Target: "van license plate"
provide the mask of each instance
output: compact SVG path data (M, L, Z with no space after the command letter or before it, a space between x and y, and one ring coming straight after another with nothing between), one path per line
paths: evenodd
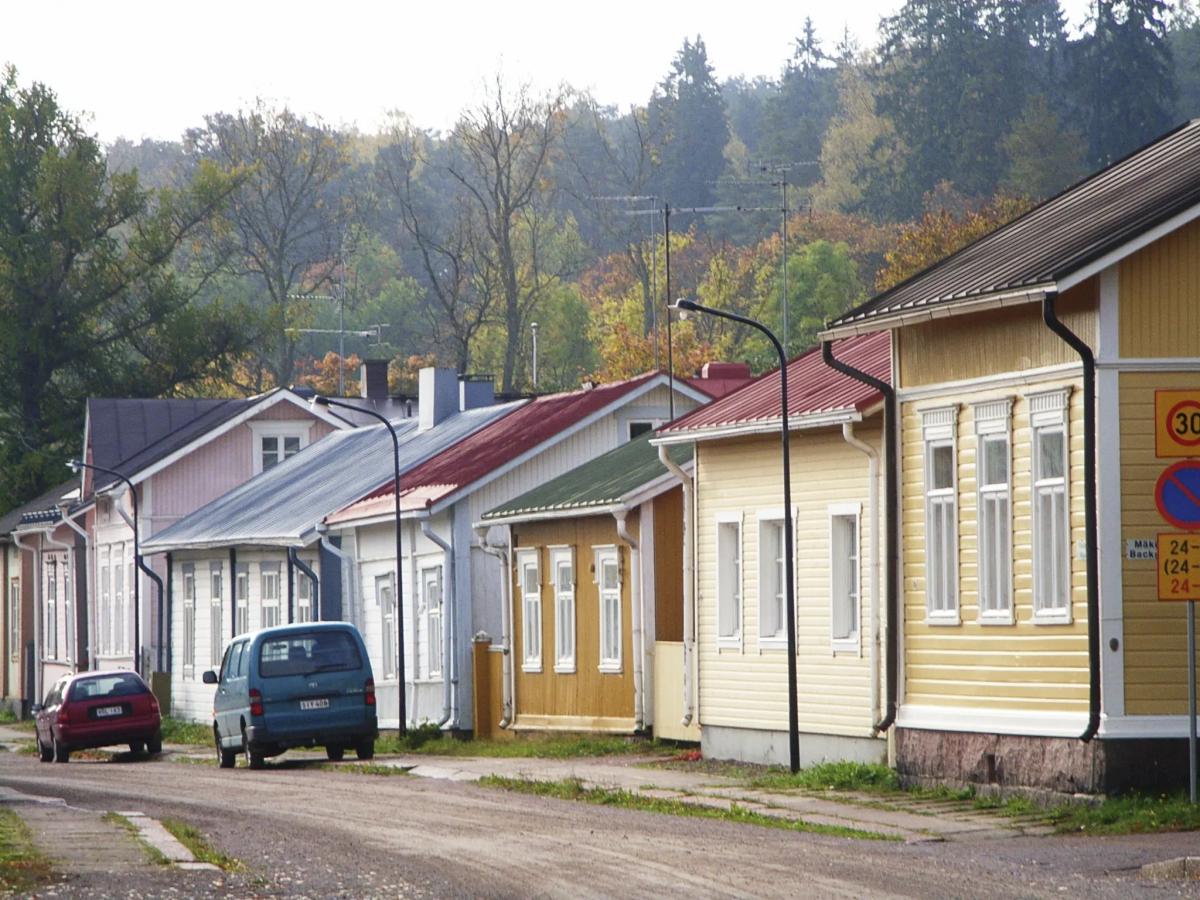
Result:
M123 713L123 706L110 706L108 707L100 707L95 710L96 717L107 717L118 716Z
M320 698L316 699L300 700L300 707L302 710L321 709L328 708L330 704L329 698Z

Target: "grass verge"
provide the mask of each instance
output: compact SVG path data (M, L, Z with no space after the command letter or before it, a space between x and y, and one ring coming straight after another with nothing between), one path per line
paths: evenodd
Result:
M24 894L32 892L36 888L53 880L53 872L49 860L34 846L29 828L17 814L7 808L0 808L0 893L11 894Z
M408 775L408 770L397 766L392 766L375 763L336 763L328 762L319 764L317 767L323 770L342 772L348 772L352 774L384 776Z
M777 817L763 814L735 803L728 808L704 806L679 800L649 797L628 790L586 787L580 779L566 779L555 781L539 781L499 776L486 776L477 782L485 786L522 793L583 802L599 805L638 810L670 815L716 819L783 830L870 840L897 840L892 836L851 828L806 822L802 819Z
M102 817L104 821L122 828L126 831L140 844L152 863L163 866L169 865L170 861L162 852L143 839L139 830L134 823L124 816L114 812L107 812Z
M461 740L446 736L436 727L423 726L410 732L402 740L390 734L376 741L377 753L422 754L463 757L548 758L565 759L637 753L642 754L667 754L675 749L653 741L635 738L583 736L533 736L501 741Z
M220 851L213 847L199 830L178 819L168 818L161 821L162 826L190 850L197 861L212 864L227 872L237 872L246 870L243 862Z
M168 717L162 717L162 740L166 743L193 745L209 745L213 743L213 730L210 724L185 721Z
M1095 806L1067 804L1046 811L1046 819L1060 834L1101 835L1118 835L1200 830L1200 806L1192 805L1185 793L1170 795L1131 795L1107 799ZM1001 805L1001 811L1011 815L1024 815L1032 805L1015 797Z

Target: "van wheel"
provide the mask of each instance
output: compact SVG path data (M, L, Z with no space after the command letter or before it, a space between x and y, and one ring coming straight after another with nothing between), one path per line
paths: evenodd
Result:
M243 754L247 767L251 769L262 769L264 766L264 758L263 754L252 750L243 728L242 735L242 748Z
M232 749L227 749L222 746L219 731L214 727L214 737L216 748L219 767L228 769L235 766L237 754L236 750Z
M52 735L52 753L54 762L59 763L67 763L71 752Z
M374 744L374 740L369 739L359 743L356 747L356 755L359 760L369 760L373 759L375 751Z
M327 745L325 749L326 749L327 758L331 761L342 761L344 757L345 749L342 745Z
M52 747L49 747L43 744L39 734L36 738L37 751L40 761L44 763L51 762L54 755Z

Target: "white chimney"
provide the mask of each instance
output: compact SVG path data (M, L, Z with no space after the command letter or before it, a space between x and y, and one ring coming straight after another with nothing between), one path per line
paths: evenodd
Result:
M419 414L419 431L427 430L459 411L459 389L457 372L450 368L427 367L419 370L419 391L418 396Z

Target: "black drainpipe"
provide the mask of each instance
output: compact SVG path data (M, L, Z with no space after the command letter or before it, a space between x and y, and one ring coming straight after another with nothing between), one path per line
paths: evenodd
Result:
M1043 297L1042 311L1045 324L1080 356L1083 369L1085 517L1086 566L1087 586L1089 678L1089 722L1079 739L1087 743L1095 736L1099 728L1101 707L1098 548L1096 453L1095 362L1093 350L1057 318L1055 307L1057 291L1047 291Z
M237 634L237 557L235 548L230 547L229 552L230 586L230 633L231 641Z
M884 419L886 518L885 534L887 567L886 590L887 624L886 657L886 709L883 719L873 727L879 732L885 731L894 724L897 710L899 603L901 573L899 567L900 513L899 486L899 423L896 394L892 385L832 357L832 341L824 340L822 344L822 358L826 365L838 372L878 390L884 397Z
M287 556L288 561L287 568L287 623L291 625L294 621L294 586L295 578L294 565L295 563L294 550L288 547Z
M297 554L295 548L289 547L288 552L289 562L296 567L311 580L312 590L310 613L314 621L319 621L319 580L314 570L301 560Z

